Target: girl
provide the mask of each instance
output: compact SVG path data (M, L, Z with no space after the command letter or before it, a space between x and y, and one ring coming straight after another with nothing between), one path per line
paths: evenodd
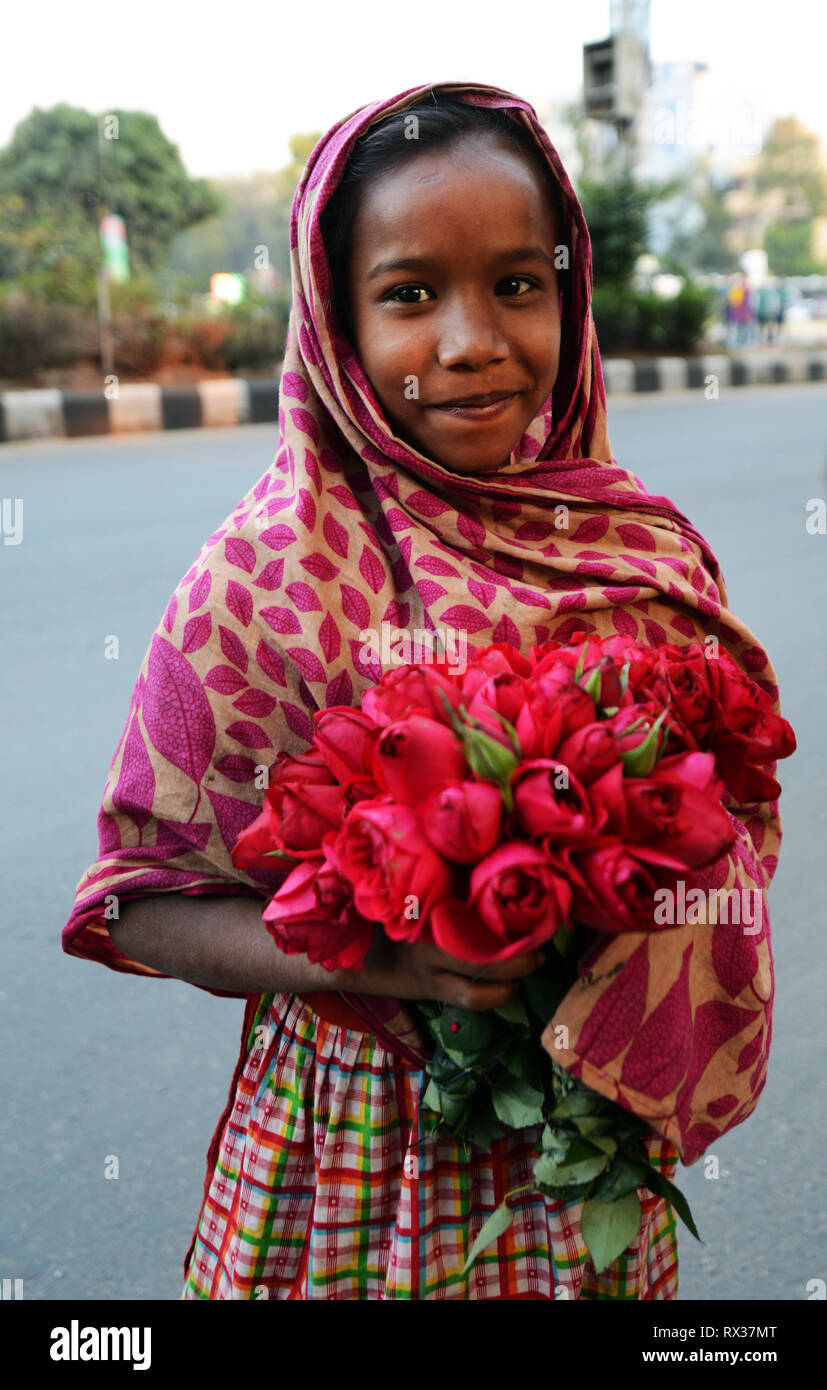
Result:
M524 956L484 974L428 946L393 944L379 931L362 972L333 972L277 949L260 916L281 875L237 870L230 849L261 807L265 773L280 749L301 752L312 737L314 709L356 703L382 670L363 648L367 631L452 628L481 646L504 641L521 648L578 631L625 632L647 643L707 638L722 643L778 702L769 658L730 610L716 557L682 514L613 461L591 304L591 248L581 208L555 150L528 103L496 87L443 82L364 107L333 127L315 146L294 198L290 228L294 297L281 385L276 460L204 545L172 597L143 662L99 811L99 857L83 876L63 938L66 950L142 976L176 976L214 993L247 998L238 1063L209 1154L203 1200L185 1266L184 1299L521 1299L584 1298L675 1299L678 1285L674 1212L645 1189L638 1239L598 1277L581 1238L579 1203L524 1197L509 1231L461 1276L469 1244L506 1191L528 1180L538 1129L512 1133L483 1151L425 1131L419 1109L428 1051L405 1000L437 999L480 1010L503 1004L538 960ZM557 1009L562 1065L651 1123L650 1156L668 1177L752 1112L764 1083L770 1038L772 970L766 910L756 935L718 924L614 938ZM731 810L738 841L708 876L708 887L758 887L764 902L781 840L777 801Z

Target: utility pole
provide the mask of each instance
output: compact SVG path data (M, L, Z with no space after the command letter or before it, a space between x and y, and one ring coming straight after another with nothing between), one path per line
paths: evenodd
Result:
M636 161L638 125L644 92L650 82L649 31L649 0L611 0L610 37L583 47L584 77L584 115L610 124L615 128L618 154L625 171L632 172Z
M98 156L100 191L98 203L98 238L101 249L101 256L98 277L98 313L100 356L102 372L105 378L114 375L114 342L112 329L109 284L109 270L106 254L102 244L102 226L108 214L107 173L108 168L107 139L104 128L105 116L98 115Z

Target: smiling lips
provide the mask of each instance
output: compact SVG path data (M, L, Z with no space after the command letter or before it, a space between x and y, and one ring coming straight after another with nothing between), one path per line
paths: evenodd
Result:
M506 413L516 398L517 392L498 391L442 403L435 403L432 408L461 419L486 421L498 418Z

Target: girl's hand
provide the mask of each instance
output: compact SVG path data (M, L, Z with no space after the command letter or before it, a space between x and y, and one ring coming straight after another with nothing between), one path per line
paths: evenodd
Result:
M391 941L378 926L375 938L361 971L349 973L349 983L335 986L350 992L369 994L384 994L398 998L432 1000L475 1011L495 1008L504 1005L515 992L519 980L541 965L540 953L518 955L505 962L487 966L465 962L430 944Z

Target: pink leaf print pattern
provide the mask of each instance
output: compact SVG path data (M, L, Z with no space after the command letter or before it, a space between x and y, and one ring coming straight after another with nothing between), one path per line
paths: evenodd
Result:
M303 523L310 532L315 525L316 517L316 505L311 495L307 489L301 488L299 491L299 498L295 509L296 515Z
M610 522L608 517L602 516L590 517L581 522L577 529L570 538L572 542L583 544L591 544L599 542L609 529ZM630 544L627 540L623 544Z
M182 644L183 653L191 653L197 651L207 643L211 634L212 620L209 612L198 617L189 619L185 625Z
M385 572L380 560L366 543L362 549L359 564L360 572L373 593L378 593L385 581Z
M212 710L199 680L190 664L176 648L155 634L150 648L147 681L143 702L144 724L153 746L171 763L199 783L211 760L215 745L216 729Z
M370 608L366 599L356 588L343 582L340 586L342 597L342 608L345 616L361 630L370 627Z
M277 524L261 533L261 541L271 549L276 550L283 550L297 539L295 533L290 526L283 524Z
M309 715L288 701L280 701L287 725L295 734L309 743L313 740L315 729L313 722Z
M211 574L209 570L205 570L192 587L189 597L189 611L192 613L206 602L211 590L212 580Z
M299 647L286 648L287 653L295 663L305 680L315 682L326 682L327 678L319 658L312 652Z
M649 976L648 940L644 939L635 950L592 1009L577 1038L576 1052L597 1067L603 1067L626 1047L639 1028L645 1009Z
M259 643L256 652L256 661L262 671L277 685L286 688L287 683L283 658L280 653L262 639Z
M328 512L323 519L323 533L331 549L343 558L347 559L349 543L347 529Z
M253 748L269 748L273 745L266 731L252 721L242 720L233 722L226 730L226 736L246 746Z
M233 694L246 686L246 679L233 667L222 665L218 665L210 669L204 679L204 685L223 694Z
M656 551L656 541L647 528L636 523L626 523L616 526L616 531L622 541L623 545L635 550Z
M323 555L316 553L300 560L301 566L318 579L326 582L332 579L342 571Z
M295 613L290 609L278 606L273 606L260 609L259 614L273 631L279 634L297 634L302 632L302 625Z
M252 780L255 774L256 764L252 759L239 755L226 755L215 763L216 770L229 780L238 783L244 783Z
M177 594L173 594L168 604L163 620L163 624L167 632L171 633L174 625L178 604Z
M620 1082L661 1101L679 1086L687 1071L692 1044L692 1016L689 992L689 964L693 949L691 941L683 953L681 968L678 978L637 1033L623 1063Z
M519 649L520 645L520 635L519 630L516 625L508 616L504 614L497 625L492 637L493 642L504 642L509 643Z
M225 554L228 562L243 569L252 574L256 564L256 553L253 545L249 542L240 538L233 538L225 541Z
M239 637L230 629L219 624L220 642L222 651L226 658L246 674L248 667L248 658L247 653Z
M331 613L327 612L319 628L319 642L326 660L329 664L338 657L341 645L341 636L337 625Z
M474 633L491 626L491 619L480 613L474 608L468 605L458 604L452 606L440 615L440 621L451 626L459 632L465 631Z
M265 718L270 715L277 704L277 699L258 688L251 687L233 701L233 707L237 709L242 713L249 715L255 718Z
M251 595L245 586L234 580L230 580L227 585L226 598L226 607L245 627L249 626L253 613L253 603Z
M207 794L214 811L217 824L226 848L231 852L238 836L260 814L260 807L233 797L207 789Z
M119 780L112 797L116 809L128 813L140 830L151 817L155 788L155 776L140 729L137 714L134 713L126 740L120 770Z
M295 608L302 612L321 611L322 605L316 592L311 586L301 581L293 581L286 586L285 593L290 599Z
M327 685L325 693L325 708L340 705L351 705L353 698L353 686L349 673L344 669Z
M284 558L268 562L253 582L258 587L270 591L276 590L282 585L284 568Z

